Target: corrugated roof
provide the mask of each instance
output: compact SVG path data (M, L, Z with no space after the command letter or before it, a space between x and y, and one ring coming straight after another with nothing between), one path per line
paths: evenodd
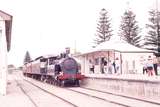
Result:
M91 48L88 50L83 51L82 54L80 54L77 56L82 55L83 55L95 52L102 51L117 51L123 53L153 53L153 51L145 49L139 48L128 43L122 40L109 40L111 41L107 41L103 43L102 43L95 48Z
M108 41L101 44L96 47L95 49L99 50L102 49L111 49L116 50L122 52L153 52L150 50L139 48L126 42L127 41L119 40L117 41Z

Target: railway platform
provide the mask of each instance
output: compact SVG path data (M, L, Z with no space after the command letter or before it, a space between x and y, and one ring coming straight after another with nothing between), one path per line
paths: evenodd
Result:
M139 74L132 74L114 75L105 75L97 74L99 75L93 74L89 74L91 75L86 75L86 79L83 81L84 87L88 88L92 88L92 89L101 91L118 95L123 96L130 97L141 100L144 100L148 102L152 102L156 103L160 105L160 76L151 76Z
M24 93L21 89L16 82L15 78L16 79L21 79L19 78L18 78L14 75L8 75L7 91L7 95L3 96L0 95L0 106L3 107L35 107Z

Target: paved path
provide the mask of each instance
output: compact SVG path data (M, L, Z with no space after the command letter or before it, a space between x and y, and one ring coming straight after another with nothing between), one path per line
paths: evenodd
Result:
M34 107L34 106L30 100L28 98L23 92L17 84L15 80L16 79L20 79L18 76L18 78L14 75L8 75L7 91L7 95L5 96L1 96L0 94L0 107Z

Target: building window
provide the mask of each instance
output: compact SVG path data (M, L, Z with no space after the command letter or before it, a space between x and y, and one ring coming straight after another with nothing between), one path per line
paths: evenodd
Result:
M133 70L135 70L135 59L132 63L134 64L132 64L133 66Z
M96 58L95 61L95 65L98 65L99 63L99 58Z

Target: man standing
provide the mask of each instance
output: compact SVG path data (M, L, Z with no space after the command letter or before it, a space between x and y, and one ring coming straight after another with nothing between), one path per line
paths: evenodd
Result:
M155 75L158 75L157 70L157 64L158 62L156 57L154 57L153 60L153 65L155 73Z

